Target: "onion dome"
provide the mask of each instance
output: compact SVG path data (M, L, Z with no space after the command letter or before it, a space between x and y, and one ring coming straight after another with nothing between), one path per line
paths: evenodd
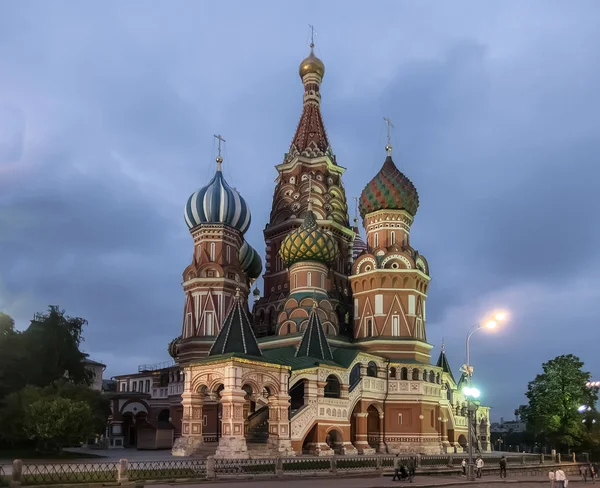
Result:
M220 155L217 159L217 170L214 176L207 185L193 193L189 198L185 207L185 220L190 230L201 224L226 224L244 233L248 230L251 220L250 211L245 201L237 191L229 186L223 176L221 168L222 159Z
M413 216L417 213L419 202L417 190L413 184L403 173L398 170L391 157L390 151L388 151L388 155L382 167L375 177L366 185L361 194L359 206L360 213L363 218L368 214L382 209L399 210L405 210Z
M314 44L311 44L311 50L309 56L302 61L299 68L299 74L301 78L310 73L314 73L318 75L323 78L325 70L324 63L318 58L314 54Z
M245 240L239 251L239 261L242 269L250 279L255 279L259 277L262 271L262 261L259 255L254 248L252 248Z
M168 348L168 352L171 357L175 359L177 358L177 347L181 340L181 336L174 339L169 343Z
M283 241L279 251L280 256L288 267L295 263L302 261L317 261L329 265L335 258L338 252L337 244L334 238L328 233L319 229L313 212L309 209L302 225L297 229L289 233Z

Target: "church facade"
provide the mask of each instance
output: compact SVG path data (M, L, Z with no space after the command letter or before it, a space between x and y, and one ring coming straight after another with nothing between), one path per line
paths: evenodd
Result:
M441 453L464 451L469 435L466 401L448 363L444 349L433 363L426 332L426 309L430 272L426 258L414 248L409 235L420 203L415 185L395 166L389 141L380 171L364 186L358 206L367 240L361 239L357 217L351 225L342 177L345 171L332 151L321 113L321 85L326 71L323 62L314 55L312 44L310 54L301 64L299 72L304 88L302 114L290 148L278 166L270 218L264 230L265 245L264 292L254 289L252 310L247 306L252 285L264 269L260 255L243 237L251 224L251 212L242 196L223 179L220 150L213 179L189 197L185 209L185 220L193 240L193 258L182 274L185 302L181 335L169 345L179 386L170 399L159 404L164 417L174 427L174 455L210 454L220 457L362 454L381 452ZM471 436L479 451L489 451L489 408L477 404ZM113 409L113 424L118 425L120 405L125 404L128 391L122 387ZM150 385L145 398L146 417L153 417Z

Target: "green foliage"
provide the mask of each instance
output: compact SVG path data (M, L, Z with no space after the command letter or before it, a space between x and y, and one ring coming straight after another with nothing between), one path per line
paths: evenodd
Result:
M29 437L47 446L51 445L56 447L60 450L63 446L74 445L93 434L93 428L94 416L91 408L86 402L57 397L42 397L27 408L25 419L25 431Z
M32 438L50 440L42 436L42 424L35 416L37 409L29 410L32 405L54 406L59 405L85 405L88 410L73 408L65 413L73 417L86 418L85 436L80 438L81 428L73 429L77 442L83 441L87 435L103 433L110 410L108 402L100 393L89 388L93 373L86 368L84 362L86 355L79 350L83 337L83 328L87 323L84 319L67 315L59 307L51 306L45 314L37 314L27 330L21 332L15 329L13 318L0 312L0 445L15 447L30 444ZM66 438L63 432L54 442L59 446ZM56 423L55 429L60 429L60 424Z
M590 373L582 370L584 363L577 357L573 355L562 355L542 364L543 373L536 376L534 380L529 383L526 395L529 401L528 405L521 406L516 412L527 422L528 429L534 434L539 441L558 447L579 447L585 442L586 434L581 414L577 409L582 405L590 406L595 411L597 392L585 386L590 379Z

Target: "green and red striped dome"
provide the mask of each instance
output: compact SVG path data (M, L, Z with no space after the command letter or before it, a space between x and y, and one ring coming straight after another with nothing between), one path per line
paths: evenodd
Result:
M382 167L375 177L366 185L361 194L359 206L360 215L364 218L366 214L385 209L405 210L413 216L416 214L419 205L418 192L413 184L395 165L390 155L388 155Z

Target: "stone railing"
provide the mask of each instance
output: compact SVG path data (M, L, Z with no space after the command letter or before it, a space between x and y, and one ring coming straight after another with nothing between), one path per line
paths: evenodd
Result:
M358 472L378 476L391 471L397 458L392 455L372 456L335 456L328 458L320 458L301 456L291 458L251 459L216 459L211 456L205 459L137 461L122 459L118 462L28 463L18 460L9 465L0 465L0 485L15 486L64 484L81 485L116 483L162 481L193 481L212 480L292 478L302 476L342 476ZM437 474L456 474L461 470L460 465L464 455L403 456L399 457L404 463L411 459L416 462L418 475ZM560 462L560 455L551 463L544 459L544 455L528 454L524 455L507 456L509 476L536 475L544 476ZM568 464L559 464L568 476L578 473L578 465L590 462L584 454L580 460L574 456L568 458ZM500 457L496 455L484 455L485 465L484 472L497 472Z

